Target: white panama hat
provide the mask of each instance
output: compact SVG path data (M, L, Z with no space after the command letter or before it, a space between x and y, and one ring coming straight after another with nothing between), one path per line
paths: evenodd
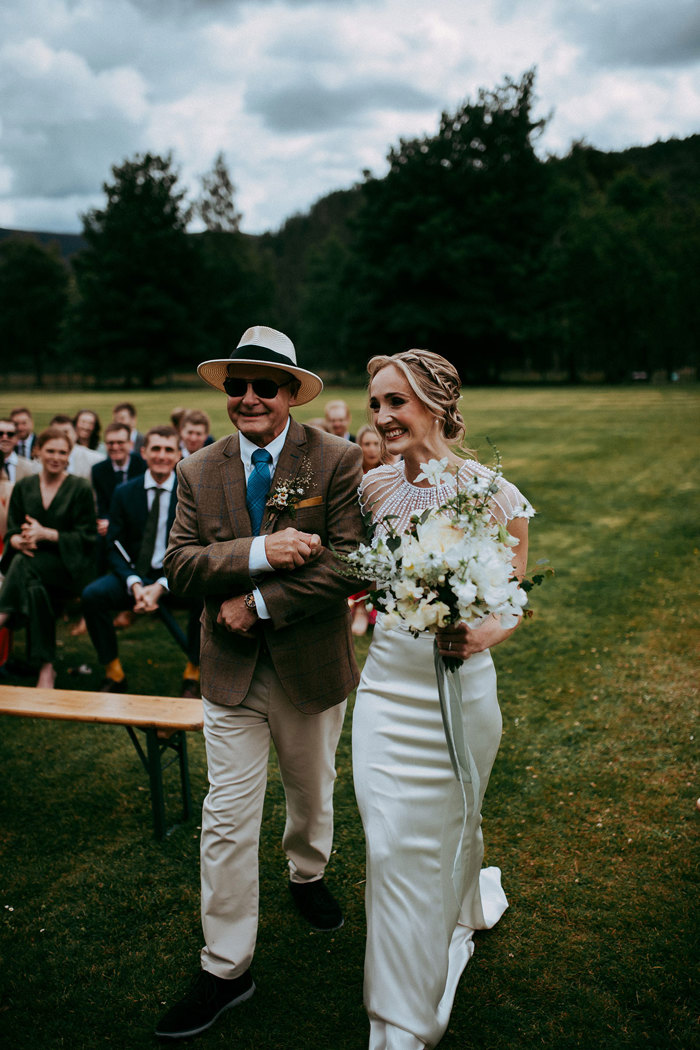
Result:
M228 359L214 359L203 362L198 366L197 372L205 382L220 390L224 391L224 381L231 376L240 374L241 366L250 365L265 366L290 373L300 382L300 388L295 401L296 405L307 404L323 391L323 383L319 376L297 366L294 344L285 334L269 327L257 325L246 330L237 347Z

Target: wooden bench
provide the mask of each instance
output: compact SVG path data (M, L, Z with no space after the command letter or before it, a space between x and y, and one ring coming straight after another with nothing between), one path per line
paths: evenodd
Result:
M155 838L161 839L166 835L165 808L162 773L177 757L179 763L184 819L189 819L192 810L186 736L187 731L201 730L203 726L202 700L55 689L44 689L20 686L2 685L0 689L0 713L17 716L125 726L149 777ZM145 732L145 752L136 733L137 729ZM167 750L175 753L164 766L162 759Z

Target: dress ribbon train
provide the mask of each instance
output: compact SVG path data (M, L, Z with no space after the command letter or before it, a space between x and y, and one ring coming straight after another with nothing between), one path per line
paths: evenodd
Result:
M469 754L464 753L470 782L456 778L448 747L440 704L430 635L413 636L402 628L386 629L379 617L359 688L353 718L353 762L357 797L367 839L367 873L366 902L368 934L365 968L365 1003L370 1019L370 1050L421 1050L435 1046L446 1030L459 978L473 952L473 931L493 927L507 907L498 868L482 869L483 849L480 809L501 736L501 718L497 700L495 671L489 651L473 655L460 669L462 724ZM465 786L476 801L465 810Z

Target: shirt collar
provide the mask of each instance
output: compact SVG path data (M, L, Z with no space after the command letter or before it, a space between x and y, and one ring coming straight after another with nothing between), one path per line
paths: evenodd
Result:
M158 485L151 473L149 469L147 469L144 475L144 486L146 490L154 488L159 488L165 491L172 492L175 484L175 472L173 471L162 485Z
M271 473L273 474L286 439L291 421L290 416L283 431L265 447L272 457ZM255 450L260 447L249 440L243 433L239 432L240 446L240 453L246 474L247 476L252 468L252 455Z

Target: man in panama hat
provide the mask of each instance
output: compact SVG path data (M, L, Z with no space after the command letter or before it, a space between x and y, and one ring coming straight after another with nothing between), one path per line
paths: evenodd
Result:
M250 969L258 928L258 845L270 742L275 742L288 810L282 844L288 857L291 900L314 929L331 930L343 925L342 912L323 879L332 844L332 798L335 752L344 717L346 697L358 680L347 601L358 583L342 575L331 548L348 553L364 536L357 496L362 458L358 446L291 419L289 407L309 402L323 390L321 378L297 365L294 345L286 335L263 325L248 328L230 358L202 362L197 370L204 381L226 392L228 414L238 432L198 451L178 465L178 508L163 566L172 592L203 599L201 679L210 788L203 808L201 846L202 920L205 944L201 954L201 970L186 996L166 1013L155 1030L159 1038L182 1039L207 1029L223 1011L251 997L255 988Z

